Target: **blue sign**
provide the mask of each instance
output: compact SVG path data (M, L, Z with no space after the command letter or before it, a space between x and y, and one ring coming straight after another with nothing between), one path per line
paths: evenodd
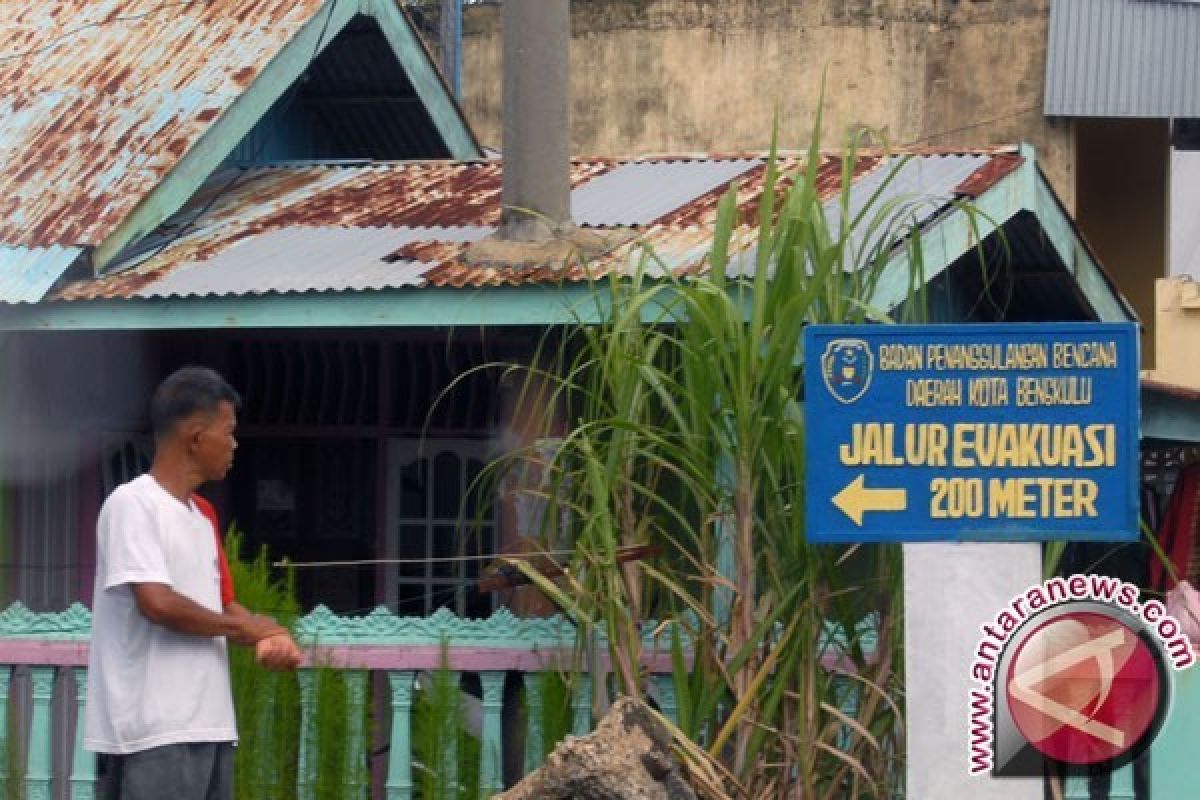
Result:
M1137 330L1133 323L1047 323L1041 324L808 326L804 336L807 479L807 537L815 542L978 540L1023 541L1062 539L1132 541L1139 536L1138 365Z

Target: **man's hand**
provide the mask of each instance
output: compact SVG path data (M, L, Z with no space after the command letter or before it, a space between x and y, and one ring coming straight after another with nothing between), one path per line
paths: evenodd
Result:
M259 665L269 670L278 671L294 669L301 663L302 655L300 650L290 635L285 631L260 640L255 645L256 660Z
M271 617L249 613L230 615L227 610L226 616L232 616L236 623L237 630L228 637L232 643L244 646L255 646L261 641L280 635L287 635L287 629L278 624Z

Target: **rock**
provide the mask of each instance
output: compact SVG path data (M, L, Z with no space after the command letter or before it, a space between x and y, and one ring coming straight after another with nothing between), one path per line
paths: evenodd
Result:
M696 800L696 795L687 783L671 752L671 734L640 701L628 697L617 700L594 732L584 737L568 737L549 756L544 764L511 789L495 796L494 800Z

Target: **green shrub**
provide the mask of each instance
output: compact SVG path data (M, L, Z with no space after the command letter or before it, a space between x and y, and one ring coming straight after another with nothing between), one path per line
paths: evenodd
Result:
M231 647L230 652L231 677L240 739L235 762L235 797L259 800L293 800L297 795L297 782L302 736L300 687L296 673L273 673L258 667L251 648ZM366 739L362 762L351 769L347 762L351 735L345 678L348 671L319 666L314 671L316 713L313 726L315 742L309 773L314 777L314 795L320 800L339 800L356 796L355 787L369 786L369 770L365 754L370 742L370 697L369 684L360 725ZM265 546L251 561L242 558L242 534L231 529L226 539L226 549L238 601L250 611L272 615L280 624L292 628L300 615L292 573L281 580L273 576Z
M429 683L417 692L413 708L413 767L416 796L422 800L473 800L479 796L479 770L481 747L479 739L468 732L464 724L462 693L457 673L448 669L444 666L433 673Z

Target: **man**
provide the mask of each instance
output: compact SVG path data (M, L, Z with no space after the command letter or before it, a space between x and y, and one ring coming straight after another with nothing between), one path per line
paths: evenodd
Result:
M97 524L98 547L84 742L86 749L111 755L110 796L122 800L230 800L232 796L232 757L237 737L225 641L256 648L257 663L273 670L297 667L301 654L286 630L268 617L252 614L236 603L212 509L193 492L202 484L225 477L232 464L239 396L214 370L189 366L172 374L154 392L150 410L156 448L151 471L117 488L104 503Z

